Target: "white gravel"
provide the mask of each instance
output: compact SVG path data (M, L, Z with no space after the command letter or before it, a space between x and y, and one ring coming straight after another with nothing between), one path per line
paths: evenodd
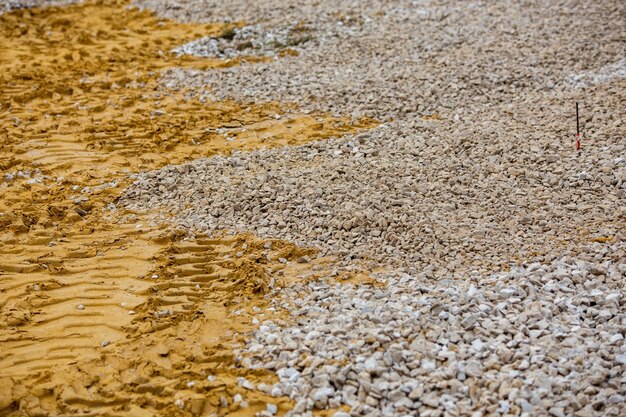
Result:
M226 31L222 35L215 37L205 37L191 41L172 50L178 55L191 55L214 58L232 58L242 56L275 56L288 49L295 51L300 50L304 44L312 40L306 27L301 25L293 25L278 27L268 31L262 25L248 25L240 28L236 27Z
M626 322L624 284L626 264L598 266L565 258L547 265L533 264L507 272L465 281L423 281L408 275L387 278L385 288L357 287L313 282L269 295L276 305L291 309L295 322L294 326L280 327L269 321L265 321L239 356L246 367L273 369L281 379L277 384L261 388L289 396L297 402L290 416L310 416L313 408L351 406L350 415L386 416L493 415L538 416L612 416L625 415L626 347L623 341Z

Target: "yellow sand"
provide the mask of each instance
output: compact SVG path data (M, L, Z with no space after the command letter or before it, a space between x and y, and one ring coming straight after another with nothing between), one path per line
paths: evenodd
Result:
M295 261L312 252L277 240L270 251L254 236L235 236L188 238L174 231L147 224L131 213L108 211L128 182L127 174L233 150L290 145L336 136L374 125L372 119L355 123L323 114L303 115L288 105L227 102L202 103L185 97L185 92L164 91L157 83L160 69L174 66L213 67L236 65L243 60L223 61L171 56L169 49L200 36L218 35L229 26L179 24L126 8L126 1L97 1L73 6L14 11L0 18L0 416L93 413L105 415L248 415L265 408L266 402L279 403L281 412L291 403L237 387L236 378L241 375L254 382L274 382L272 373L241 368L233 360L232 344L252 329L251 318L285 320L283 313L266 311L270 271L286 268L278 286L323 275L332 268L333 258L283 265L278 258ZM235 393L241 393L251 406L244 410L231 403ZM15 176L14 181L2 182L6 173ZM15 175L19 171L30 172L30 178ZM218 377L213 383L207 380L208 374Z

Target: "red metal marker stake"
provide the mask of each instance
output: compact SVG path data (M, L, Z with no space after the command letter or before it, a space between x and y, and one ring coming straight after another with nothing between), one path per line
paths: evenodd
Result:
M579 109L578 102L576 102L576 122L577 128L575 145L575 149L579 152L581 147L580 140L579 118Z

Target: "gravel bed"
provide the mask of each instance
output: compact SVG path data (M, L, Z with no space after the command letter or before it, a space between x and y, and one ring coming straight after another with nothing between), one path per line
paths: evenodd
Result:
M284 51L288 48L294 51L299 50L302 45L312 40L306 27L293 25L282 27L273 28L269 31L260 25L250 25L225 31L220 37L205 37L192 41L172 50L178 55L190 55L214 58L233 58L241 56L276 56L279 52Z
M204 100L233 98L246 102L280 101L293 103L304 112L320 111L355 118L374 116L382 125L366 132L290 148L241 152L139 174L119 204L135 210L156 209L155 219L188 229L250 231L260 236L286 239L340 256L344 265L385 269L385 288L337 286L315 281L274 295L277 305L292 309L296 321L293 327L264 323L239 356L246 366L275 369L281 381L275 386L253 387L297 400L292 416L310 415L312 408L351 406L350 413L338 412L334 416L442 416L523 415L584 416L624 414L625 329L624 275L626 271L626 72L626 7L619 1L392 1L385 0L280 2L135 0L134 4L180 20L245 22L251 28L246 39L262 54L275 53L265 35L303 24L311 40L298 45L298 55L216 70L171 69L162 76L163 88L184 90ZM178 53L213 56L236 56L236 43L215 37L184 45ZM581 102L582 152L574 152L574 102Z
M158 208L158 220L169 221L172 214L175 223L188 228L213 231L223 229L251 231L260 236L285 239L343 256L346 261L357 259L442 277L476 270L487 272L525 259L550 260L566 253L588 260L623 259L626 171L626 160L615 156L624 153L624 146L595 153L593 157L574 157L569 150L546 152L532 148L518 162L510 163L516 154L505 149L506 142L472 149L472 143L428 136L411 136L390 142L386 140L389 128L382 127L355 137L353 141L336 140L297 147L235 154L231 157L217 157L141 174L122 200L131 209Z
M271 29L283 10L288 16L284 21L293 22L298 13L319 41L304 46L301 55L259 64L234 67L219 71L172 70L163 77L167 87L194 87L209 98L232 97L257 101L274 100L294 102L304 109L331 111L342 115L410 118L435 112L452 116L460 109L465 112L483 109L487 103L522 102L527 92L559 92L570 88L577 76L589 76L620 64L626 55L626 30L622 22L626 20L626 8L616 2L527 2L523 3L507 1L490 4L479 2L407 2L370 1L344 3L320 2L316 10L306 7L261 8L253 16ZM223 8L206 6L213 13L224 13ZM151 1L157 11L162 11L161 2ZM624 79L618 70L615 78ZM182 11L173 16L186 17ZM252 17L247 12L242 18Z
M350 413L338 412L334 417L415 415L426 416L450 415L597 416L624 415L626 386L626 346L624 342L626 315L624 310L626 265L600 265L564 259L546 265L533 264L507 272L465 281L423 281L408 275L389 277L384 288L356 287L315 282L273 294L275 304L291 310L296 323L291 327L280 327L269 321L264 322L246 347L238 354L247 367L273 369L281 379L276 385L252 387L275 395L288 395L296 401L292 416L310 416L313 408L351 406Z

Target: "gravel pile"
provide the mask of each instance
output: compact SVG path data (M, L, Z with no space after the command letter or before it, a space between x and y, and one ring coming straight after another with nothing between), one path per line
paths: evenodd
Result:
M274 294L276 304L291 309L296 324L290 327L279 327L269 321L264 322L240 355L245 366L275 370L281 381L274 385L255 387L275 395L288 395L297 402L291 416L311 416L311 409L348 405L352 416L520 415L525 416L617 416L626 413L626 347L624 340L626 317L624 313L626 264L590 264L569 259L556 261L549 265L534 264L508 272L468 281L423 281L408 275L388 278L386 288L356 287L315 282ZM347 417L348 413L338 412L334 417Z
M565 254L587 260L622 259L623 249L599 241L619 242L623 237L625 160L624 133L626 82L622 70L626 46L623 42L625 9L620 4L517 2L482 3L478 2L313 2L297 7L289 2L257 2L249 8L237 0L223 7L208 1L186 4L145 0L135 4L149 5L163 15L179 18L249 20L270 27L301 19L315 36L315 41L303 45L300 56L214 71L171 70L162 77L166 88L189 88L207 99L231 97L254 101L274 100L294 102L305 111L328 111L336 115L372 116L387 123L364 134L312 146L237 155L241 163L218 159L193 163L187 176L172 168L144 175L125 200L134 209L167 206L176 223L192 228L249 230L263 236L284 238L306 245L315 245L348 258L365 259L415 272L447 276L474 270L485 273L519 261L549 262ZM574 101L581 101L584 135L582 155L573 153Z

